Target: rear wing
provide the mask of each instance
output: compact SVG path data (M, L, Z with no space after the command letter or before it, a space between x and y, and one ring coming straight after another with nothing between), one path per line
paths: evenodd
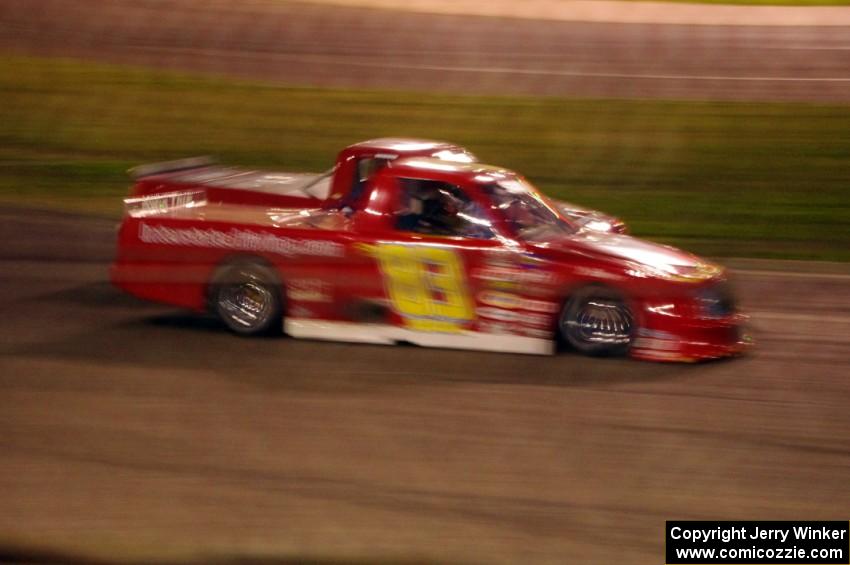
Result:
M153 175L183 171L207 167L217 163L212 157L206 156L200 156L170 161L141 165L128 170L129 176L134 180Z

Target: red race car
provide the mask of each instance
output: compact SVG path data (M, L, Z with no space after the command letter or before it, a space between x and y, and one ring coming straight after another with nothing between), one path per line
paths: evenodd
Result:
M350 146L341 152L334 168L324 175L261 172L218 166L200 158L145 166L132 171L137 178L119 231L117 257L110 273L115 285L145 299L217 314L236 334L253 335L282 329L292 337L386 344L402 342L428 346L545 354L556 352L559 342L590 355L628 354L641 359L690 361L733 355L746 350L745 317L737 311L723 268L685 252L625 235L625 224L614 218L547 198L521 176L506 169L480 164L467 150L451 144L411 139L379 139Z

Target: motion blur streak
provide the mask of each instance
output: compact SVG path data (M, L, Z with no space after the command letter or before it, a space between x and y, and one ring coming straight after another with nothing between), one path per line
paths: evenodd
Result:
M211 554L381 557L426 555L439 561L518 562L533 554L543 562L654 562L662 551L659 530L669 516L816 517L850 507L845 481L850 449L846 352L850 343L849 307L850 287L844 279L785 277L780 273L737 275L745 307L754 310L758 348L753 356L726 363L673 366L565 355L555 358L233 337L215 323L124 297L104 281L111 254L114 222L0 208L2 345L0 352L0 453L1 531L8 540L32 539L32 531L51 531L48 546L99 554L119 543L131 556L186 557Z
M660 563L665 519L816 520L848 516L850 463L850 268L845 264L728 260L743 308L753 313L755 352L735 361L675 366L566 354L546 357L271 339L239 339L213 320L124 296L106 281L114 250L116 220L32 210L36 204L82 202L80 210L116 212L127 183L122 170L149 160L216 152L239 163L320 170L327 151L374 134L445 137L487 155L503 156L559 195L609 203L642 234L722 253L847 259L847 104L850 100L847 27L622 24L436 15L270 0L1 0L0 5L0 133L0 200L0 244L0 560L118 560L136 562L255 562ZM549 95L551 100L506 97L483 107L475 97L425 95L432 92ZM327 90L261 88L230 77ZM192 71L171 77L130 66ZM111 68L58 57L126 64ZM194 72L223 75L201 85Z
M72 56L177 69L187 69L299 84L457 92L542 94L563 96L648 97L713 99L849 101L846 27L775 27L711 25L707 26L570 22L424 14L280 1L223 2L206 0L114 2L95 0L4 0L0 30L0 46L27 53ZM527 77L517 81L517 68Z

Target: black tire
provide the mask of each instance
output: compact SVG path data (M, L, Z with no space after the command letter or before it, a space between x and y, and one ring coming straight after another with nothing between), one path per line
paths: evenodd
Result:
M231 331L240 335L249 336L282 333L283 305L280 282L273 269L259 261L239 260L226 264L217 270L212 282L210 295L211 309Z
M602 286L590 286L578 290L569 297L559 319L559 331L562 338L576 350L583 354L595 356L618 356L627 353L631 345L635 331L634 317L625 299L620 292Z

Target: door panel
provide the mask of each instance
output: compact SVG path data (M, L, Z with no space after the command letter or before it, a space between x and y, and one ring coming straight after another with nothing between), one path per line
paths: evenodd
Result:
M476 321L475 297L478 291L471 274L482 261L482 254L499 246L497 242L452 241L442 238L399 234L399 238L390 242L375 242L370 251L374 257L385 297L394 323L412 330L451 333L474 329Z

